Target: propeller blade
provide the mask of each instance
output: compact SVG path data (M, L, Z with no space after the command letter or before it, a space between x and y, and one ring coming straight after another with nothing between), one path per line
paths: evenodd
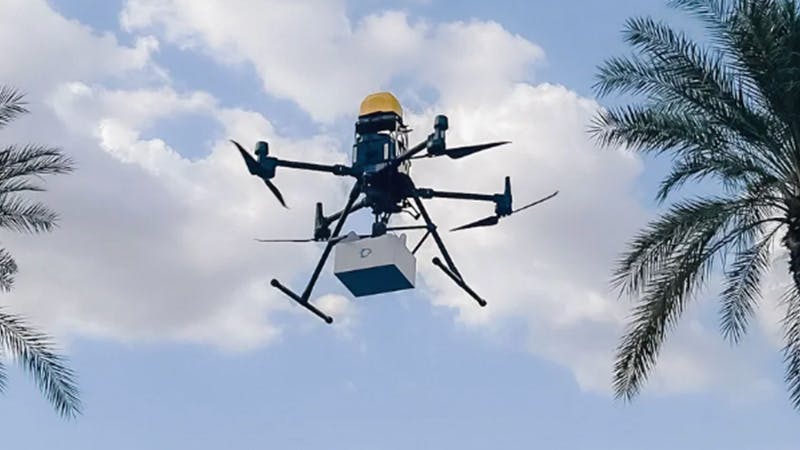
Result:
M499 216L493 215L468 224L457 227L450 230L451 231L455 231L479 227L492 226L497 224L499 220Z
M262 179L270 190L275 196L281 204L283 206L288 209L288 206L287 206L281 193L277 187L270 181L266 179Z
M264 243L296 243L319 242L329 242L325 239L319 240L312 238L306 239L255 239L256 241ZM352 236L348 234L346 235L342 235L335 238L329 239L335 243L336 243ZM359 239L370 238L372 235L355 235L355 237Z
M499 141L496 142L466 146L452 148L444 150L446 151L443 153L451 158L456 159L464 157L484 150L503 145L511 143L508 141Z
M246 164L249 173L262 179L266 185L283 207L288 208L282 195L278 188L267 178L263 168L239 143L233 140L229 141L234 144L242 156Z
M239 143L234 140L229 141L234 144L242 156L246 164L249 173L253 175L260 176L263 174L263 169L260 165Z
M255 239L256 241L264 243L301 243L312 242L316 241L312 238L310 239Z
M499 221L500 217L496 215L490 216L468 224L451 229L451 231L455 231L472 228L490 226L496 225ZM556 196L560 192L555 190L555 192L547 196L512 211L511 214L513 214L523 210L542 203Z
M547 196L512 211L512 214L523 210L542 203L553 198L554 197L559 193L559 191L555 191L555 192Z

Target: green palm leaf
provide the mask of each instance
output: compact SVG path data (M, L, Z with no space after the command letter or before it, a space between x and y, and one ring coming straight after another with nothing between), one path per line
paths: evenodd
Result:
M793 405L800 410L800 292L793 288L788 290L781 300L787 309L783 320L785 345L783 349L785 366L786 364L785 378Z
M749 320L753 314L760 295L760 279L770 266L771 245L779 228L775 228L754 245L738 253L735 259L726 275L725 287L721 296L721 329L724 337L734 343L738 343L746 331Z
M24 320L19 316L6 313L0 309L0 346L3 352L18 362L20 366L32 375L43 392L61 415L68 417L73 417L80 413L80 403L74 374L66 365L66 361L54 351L54 347L49 337L30 328Z
M670 156L673 165L655 195L661 203L687 183L710 179L720 184L724 196L678 201L632 239L614 271L613 282L620 292L636 299L628 327L620 342L614 370L614 387L618 397L631 398L637 394L655 365L661 345L677 323L688 302L700 292L712 271L722 269L726 278L720 293L720 325L723 336L735 343L743 337L761 294L760 281L771 265L770 254L778 234L790 255L790 269L795 283L786 299L786 380L793 403L800 410L800 11L795 0L672 0L670 4L700 19L709 33L709 45L703 46L666 24L647 17L629 19L623 36L633 51L629 56L611 58L599 67L595 89L599 95L630 94L637 100L624 106L603 110L595 117L589 131L601 146L624 146L636 152Z
M45 189L39 184L43 176L71 172L74 163L58 149L39 145L11 146L0 149L0 228L10 231L32 233L49 231L56 225L57 215L43 204L22 196L27 192L39 192ZM74 373L67 367L65 359L56 353L53 343L47 336L33 329L20 317L0 310L0 355L15 361L33 377L40 389L60 415L67 417L73 417L80 413L81 407ZM0 86L0 128L18 116L27 112L20 93L16 90ZM0 290L7 292L11 290L17 270L17 264L7 250L0 248ZM5 368L0 361L0 392L5 388L6 378Z
M27 112L27 111L24 107L23 96L20 92L12 88L4 86L0 86L0 128L3 128L6 124L14 119L18 116Z
M11 290L14 280L14 276L16 273L18 268L16 263L7 250L0 248L0 290L7 292Z

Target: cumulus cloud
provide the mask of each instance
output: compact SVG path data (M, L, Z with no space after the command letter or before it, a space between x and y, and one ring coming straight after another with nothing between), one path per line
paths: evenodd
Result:
M549 202L502 220L497 227L454 232L445 237L462 272L489 303L488 308L478 308L444 276L429 265L432 247L421 257L422 277L435 303L458 309L458 319L468 324L501 329L511 322L523 322L527 331L521 338L531 351L571 367L582 387L607 390L614 342L626 314L625 309L608 291L608 268L624 241L645 215L629 191L642 166L639 160L622 151L598 152L585 133L586 123L599 107L595 102L580 97L562 86L518 84L509 87L497 101L479 108L463 107L456 102L440 104L438 109L449 114L451 144L509 139L513 144L463 160L422 160L412 168L418 184L493 193L502 191L504 176L510 176L517 207L559 189L560 195ZM435 199L430 206L432 215L441 217L443 227L450 228L493 213L493 205ZM415 122L431 123L430 114L414 118Z
M267 93L294 101L316 120L331 120L344 114L352 114L360 99L378 87L388 87L393 81L410 80L413 87L434 87L442 96L456 95L487 100L511 81L526 79L531 64L543 57L543 51L533 43L510 33L497 23L476 21L431 24L421 20L412 22L406 13L393 11L368 16L355 23L349 21L343 1L289 2L274 0L255 3L246 1L209 1L199 5L188 0L155 1L151 0L132 0L127 3L121 17L122 23L128 30L143 30L160 33L168 42L209 53L219 61L229 64L250 64L257 70Z
M0 16L3 20L0 29L0 50L6 62L0 66L0 80L36 95L62 81L79 79L90 80L139 72L143 80L164 77L163 70L152 64L151 55L158 49L159 43L153 36L140 36L133 47L122 46L112 34L98 34L85 25L64 18L51 9L44 0L7 0L0 3Z
M180 95L168 89L155 91L116 91L73 84L59 90L51 100L58 121L90 124L65 137L71 149L88 149L75 154L81 165L80 178L59 181L51 198L63 211L62 228L55 234L38 238L14 237L10 241L21 262L47 261L47 275L35 270L22 271L13 300L26 310L48 311L50 302L58 301L58 322L75 330L116 337L152 339L169 338L206 342L230 348L245 348L265 343L281 334L270 313L291 311L285 299L280 299L267 283L273 275L291 280L314 261L315 249L284 246L262 247L251 239L267 232L298 238L297 223L308 223L313 205L299 201L307 196L330 202L342 200L343 189L331 189L330 179L308 179L297 173L282 174L280 182L293 209L275 215L276 203L257 180L246 176L241 158L228 141L220 137L207 157L194 162L184 158L164 140L140 138L143 124L150 122L123 108L117 110L108 105L140 104L156 98L161 106L154 114L207 111L223 127L223 136L236 136L246 143L260 138L268 139L298 158L331 163L342 162L328 138L316 137L288 142L276 135L269 121L257 113L235 109L208 109L214 102L199 94ZM347 311L335 297L325 299L347 319ZM49 298L48 292L58 292L57 299Z
M500 193L504 176L510 175L517 206L558 189L562 194L548 203L501 221L497 228L448 234L445 239L466 279L491 303L480 309L429 262L435 248L428 246L419 254L420 291L436 305L454 310L458 321L481 332L498 333L513 327L528 351L569 368L583 389L604 391L608 389L613 347L628 310L608 290L608 270L627 237L648 215L631 192L642 162L620 149L599 152L585 136L587 121L600 106L562 86L530 83L530 69L545 56L538 46L490 21L430 23L397 11L371 15L352 23L342 2L208 2L129 0L120 16L126 31L145 34L135 47L120 46L111 35L98 35L81 24L58 17L44 2L18 2L19 16L44 20L59 33L59 43L49 43L46 33L13 51L38 52L37 66L0 69L7 80L22 80L75 53L90 56L64 71L49 71L35 82L46 94L48 110L24 121L10 137L59 142L79 159L80 173L53 181L47 199L63 212L62 229L49 236L11 236L6 242L24 266L12 301L16 307L69 331L121 339L178 339L243 350L279 339L291 314L307 315L267 285L273 275L293 285L303 282L319 251L314 247L257 247L250 238L267 235L297 237L313 215L313 198L334 206L342 203L347 187L345 181L284 170L277 180L292 208L283 212L257 179L245 176L242 162L225 139L232 136L247 144L267 139L277 155L328 163L346 163L346 144L323 134L291 139L278 134L263 114L223 105L206 92L179 92L163 77L155 84L148 74L163 73L149 58L159 41L210 54L223 64L250 64L256 69L268 94L293 100L319 122L352 113L364 93L398 85L402 98L424 106L408 108L406 119L422 138L436 113L447 113L451 120L450 145L510 138L514 144L463 160L424 160L412 167L419 186ZM654 384L666 392L707 386L720 372L705 362L717 349L703 327L691 327L665 354ZM220 126L204 157L192 161L166 140L148 134L160 121L188 114L202 115ZM492 206L433 199L428 208L444 229L491 214ZM318 301L348 331L358 330L357 309L352 302L322 289ZM111 88L104 80L132 73L131 86ZM419 100L412 91L433 87L434 102ZM17 25L1 19L0 33Z

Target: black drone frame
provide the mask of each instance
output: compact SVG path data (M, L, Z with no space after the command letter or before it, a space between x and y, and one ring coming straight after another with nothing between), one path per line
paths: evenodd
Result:
M294 240L260 240L264 242L300 242L317 241L326 243L323 252L302 293L298 294L275 279L271 279L271 285L328 323L332 323L334 319L310 303L311 294L334 246L345 238L340 235L348 216L356 211L370 206L366 198L357 201L361 194L366 194L364 189L369 175L358 167L341 165L326 165L286 160L268 156L268 145L264 142L258 142L255 153L259 160L254 159L244 148L235 141L231 141L241 153L251 174L259 176L282 204L286 206L281 193L271 181L278 167L329 173L339 176L349 176L356 179L342 210L327 217L323 215L321 203L317 203L314 237L310 239ZM498 194L488 194L439 191L427 188L417 188L407 174L400 188L404 206L416 209L415 219L423 218L424 225L397 226L386 226L391 213L385 214L383 221L376 218L371 234L358 237L374 237L382 235L388 231L425 230L424 234L411 253L415 254L428 237L432 237L444 262L437 256L431 262L442 271L481 306L486 306L487 302L467 284L446 247L436 225L430 216L422 200L438 198L493 202L495 206L495 215L455 228L451 231L497 224L500 218L528 208L554 197L558 192L517 209L511 209L510 179L506 176L504 193ZM445 155L455 159L509 142L501 142L446 149L444 142L444 132L447 128L447 119L443 116L437 116L432 134L425 140L390 162L384 170L394 170L407 160ZM331 233L329 226L336 223Z

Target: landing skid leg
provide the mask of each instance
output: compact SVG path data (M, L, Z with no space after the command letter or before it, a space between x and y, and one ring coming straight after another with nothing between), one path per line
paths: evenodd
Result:
M333 319L329 316L325 314L309 302L310 296L317 280L327 260L334 245L341 240L337 239L349 214L352 211L355 201L361 192L361 182L357 181L350 193L348 200L326 245L322 255L302 295L298 295L283 285L276 279L271 280L271 285L322 319L327 323L332 323Z
M428 214L422 202L415 189L412 188L412 193L415 203L427 226L429 232L435 241L440 252L445 260L446 265L437 257L433 259L433 263L449 276L453 281L474 299L476 300L481 307L485 307L487 302L483 299L468 286L457 269L438 232L435 225Z
M466 292L474 299L476 300L481 307L485 307L488 303L483 299L476 293L459 277L450 271L441 261L438 257L434 257L432 261L439 268L446 274L460 287Z
M333 322L333 318L327 315L318 309L308 301L304 301L298 296L293 292L286 287L281 284L277 279L273 279L270 284L304 307L322 319L329 324Z

